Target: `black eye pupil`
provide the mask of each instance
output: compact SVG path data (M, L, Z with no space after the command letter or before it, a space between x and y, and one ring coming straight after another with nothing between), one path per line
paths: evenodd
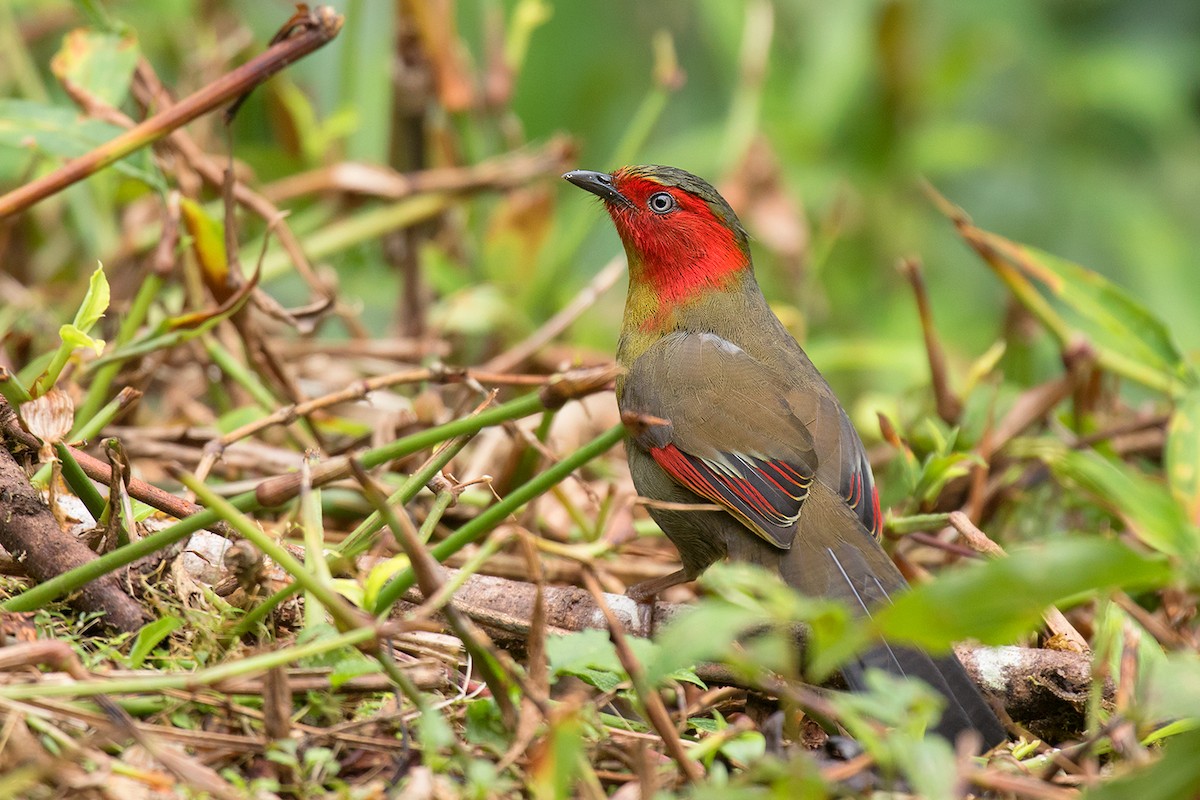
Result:
M660 213L668 211L673 205L673 198L668 194L664 192L654 194L650 199L650 206L652 210Z

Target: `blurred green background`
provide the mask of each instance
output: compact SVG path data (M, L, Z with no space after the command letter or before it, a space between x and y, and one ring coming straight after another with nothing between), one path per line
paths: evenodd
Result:
M439 3L340 0L348 24L335 42L286 71L248 103L235 127L235 152L264 182L344 158L405 166L471 163L566 132L577 143L579 167L612 169L622 161L675 164L706 177L730 194L754 237L759 277L782 315L841 389L894 391L926 382L924 352L911 293L894 266L902 255L922 258L939 326L960 369L999 335L1008 296L921 193L925 178L983 227L1086 265L1122 284L1166 321L1189 354L1200 348L1200 285L1194 264L1200 238L1200 5L1192 0L1014 0L1004 3L903 0L696 2L485 0ZM547 179L549 230L533 249L511 248L495 232L511 202L481 195L458 208L462 246L434 243L422 249L422 266L446 306L432 317L452 325L500 326L509 338L529 331L570 298L620 247L594 202ZM143 0L75 4L17 0L0 13L0 27L24 26L28 65L11 53L1 75L6 97L34 96L37 70L46 97L62 97L44 69L66 28L106 14L111 25L127 24L168 86L196 88L202 70L258 52L291 9L290 4ZM447 46L476 92L470 108L449 109L434 91L418 108L427 138L417 146L397 138L396 107L414 103L395 88L398 13L453 14L460 41ZM363 302L365 321L382 334L394 321L399 278L383 261L376 241L321 259L338 270L344 296ZM120 236L115 223L98 218L67 234L76 240L37 257L46 280L86 275L86 265L111 258ZM603 352L613 347L623 293L618 287L573 328L572 341ZM320 204L299 202L293 223L303 237L333 217ZM7 151L0 179L14 186L27 162ZM510 82L490 107L483 99L497 75ZM87 190L103 210L119 208L119 193L99 201L96 186ZM296 288L286 278L267 285L286 300ZM662 80L673 49L679 71ZM57 19L34 37L28 26ZM760 183L748 182L748 153Z

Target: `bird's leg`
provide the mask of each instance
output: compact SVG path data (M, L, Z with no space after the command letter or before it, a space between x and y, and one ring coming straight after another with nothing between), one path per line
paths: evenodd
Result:
M685 569L679 569L673 573L641 582L627 588L625 594L639 603L645 603L651 601L656 595L669 588L690 581L694 577Z

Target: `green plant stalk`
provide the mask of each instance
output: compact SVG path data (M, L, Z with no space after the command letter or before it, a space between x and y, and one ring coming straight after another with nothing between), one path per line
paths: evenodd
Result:
M614 505L615 497L614 493L608 491L602 499L592 524L580 532L590 544L599 541L608 525Z
M607 451L624 437L624 425L617 425L512 492L503 500L490 507L433 548L430 553L440 562L488 533L499 523L531 500L558 484L575 470ZM374 610L377 615L385 612L416 582L412 570L408 568L397 574L381 591Z
M428 543L432 537L432 535L445 512L455 500L455 494L451 491L442 491L437 494L418 532L418 536L423 543Z
M292 582L276 592L268 598L241 617L233 628L230 635L234 639L240 638L248 633L273 610L280 604L302 589L298 583Z
M897 535L902 535L920 531L939 530L949 525L949 513L932 513L928 514L918 514L906 516L893 517L887 521L887 529Z
M447 575L445 581L437 594L432 597L426 598L424 603L434 608L440 608L451 601L453 595L470 577L478 572L483 566L503 545L509 541L509 537L502 536L487 538L478 548L474 554L452 573Z
M151 305L158 296L164 281L156 272L150 272L142 282L128 312L124 315L113 343L118 347L130 342L148 316ZM76 425L79 426L79 420L88 421L96 416L121 368L121 362L112 362L98 368L90 384L84 399L76 411ZM77 431L72 431L71 440L87 438Z
M17 410L21 404L32 401L32 396L17 376L6 369L0 369L0 393L13 409Z
M68 486L83 503L95 520L100 520L106 505L106 501L89 477L85 474L67 446L60 442L54 446L59 460L62 466L62 474ZM49 473L49 465L45 465L44 469Z
M534 472L541 454L538 449L527 445L522 454L510 485L514 487L526 482ZM557 411L549 408L542 416L537 429L534 434L537 441L543 444L546 442Z
M54 351L50 352L43 352L33 357L23 366L18 370L17 375L23 386L28 387L33 387L41 374L46 370L54 356ZM30 399L34 397L32 388L30 391Z
M534 392L472 416L466 417L405 437L394 442L366 452L360 460L365 467L369 469L427 448L453 437L473 434L486 427L490 427L509 420L522 418L544 408L541 397Z
M407 478L404 482L388 499L390 505L405 505L413 499L428 482L458 454L470 439L471 434L459 436L457 440L449 442L429 459L428 463ZM334 548L341 557L353 558L370 548L374 541L375 534L382 529L384 522L379 512L373 512Z
M0 45L3 49L8 68L17 87L17 94L41 103L49 102L49 94L25 42L22 36L10 3L1 3L0 8Z
M348 647L356 647L373 639L377 633L372 627L354 629L326 639L263 653L194 672L153 674L129 678L83 681L54 685L38 682L0 686L0 698L15 700L54 697L82 697L106 694L144 693L171 690L188 690L251 674L255 674Z
M501 709L513 711L510 700L513 681L494 658L463 625L462 618L451 610L446 613L448 623L474 661L475 668L488 686ZM416 534L407 510L401 511L407 517L402 521L383 495L373 486L368 485L364 493L369 501L373 503L392 531L400 550L408 555L411 564L420 554L421 547L407 546L402 526L406 523L410 531ZM381 653L381 662L388 659Z
M255 374L248 370L211 336L203 336L202 341L207 353L214 363L227 375L250 394L254 401L265 411L270 412L280 403L259 380Z
M772 11L769 3L758 2L746 5L738 69L738 80L732 92L726 118L724 142L720 150L720 172L726 172L733 168L742 160L758 128L767 71L765 67L772 46Z
M560 486L555 486L549 491L566 511L585 539L589 541L594 540L593 529L595 521L587 518L580 507L570 499Z
M404 696L410 700L422 716L430 711L426 696L408 677L390 657L381 649L374 654L383 671Z
M436 473L444 467L466 444L471 436L462 436L459 440L450 442L433 456L423 468L409 477L388 499L389 504L404 505L411 501ZM381 530L384 523L377 511L373 513L348 536L333 548L334 552L330 554L328 561L351 558L369 549L374 540L374 534ZM277 591L243 616L233 628L232 635L236 638L244 636L281 603L296 593L300 587L294 582Z
M160 531L133 542L42 583L0 604L0 610L12 612L36 610L102 576L152 554L220 521L220 516L214 509L204 509ZM253 491L246 492L227 501L230 506L244 512L261 508Z
M90 440L98 436L105 426L111 423L122 410L123 406L119 395L105 404L98 412L85 419L76 411L76 422L77 432L70 434L69 441ZM83 420L81 424L78 420Z
M324 533L320 499L321 495L320 489L310 485L302 488L300 499L300 519L302 527L305 550L305 566L320 582L331 586L332 575L327 561L324 555ZM306 592L304 611L304 628L312 628L325 623L325 615L318 604L319 599L310 592Z
M60 343L59 347L54 353L50 362L42 376L35 381L34 390L38 397L43 396L53 388L62 372L75 350L75 346L64 341Z
M97 578L180 541L195 532L218 522L221 518L215 510L207 508L175 524L40 584L0 604L0 611L33 611ZM449 438L474 434L485 427L533 413L542 407L541 400L534 392L472 417L464 418L402 439L392 444L364 454L362 461L371 468L392 459L415 452ZM262 507L253 491L235 496L224 502L242 512L256 511ZM292 588L279 591L270 600L276 602L287 597ZM363 550L352 552L344 541L339 555L348 556ZM427 477L421 483L412 482L413 496L428 481ZM369 537L359 539L356 545L365 549L369 544ZM240 629L255 612L251 612L239 625Z
M178 478L197 498L206 508L214 511L228 524L291 575L294 581L320 602L343 630L357 627L363 622L353 607L326 582L311 572L274 539L267 535L248 517L239 511L228 501L218 495L204 483L189 473L179 473Z

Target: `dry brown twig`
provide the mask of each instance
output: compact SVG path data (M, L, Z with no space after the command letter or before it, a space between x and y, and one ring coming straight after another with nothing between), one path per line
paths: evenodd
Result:
M51 509L31 484L24 470L5 446L0 449L0 545L21 563L26 573L41 583L95 559L97 555L78 538L63 530ZM102 612L106 621L120 631L135 632L147 620L140 604L125 591L117 575L107 574L89 583L72 597L72 605L83 611ZM6 403L0 402L0 416L6 436L15 430L22 431L22 444L31 444L36 451L39 441L22 430L14 412ZM104 463L105 469L111 481L112 468Z
M86 154L70 161L45 177L28 183L0 197L0 219L17 213L104 168L135 151L162 138L183 125L243 95L291 63L330 42L341 29L344 19L327 6L320 6L310 11L294 34L170 108L147 119L133 128Z
M474 658L476 667L490 688L507 726L514 727L517 720L517 712L512 703L509 691L511 685L520 683L518 669L504 659L493 645L489 636L450 604L442 609L451 628ZM394 509L392 516L396 522L393 532L398 543L407 556L422 592L429 596L438 595L444 584L443 569L425 547L406 508ZM388 509L387 498L358 461L352 459L350 463L355 479L376 508ZM503 672L496 670L497 665Z
M484 365L484 369L500 372L507 372L519 366L565 330L595 304L596 300L615 285L625 271L625 259L623 255L611 259L574 298L535 331L508 350L492 358Z
M932 309L925 284L920 261L914 258L903 258L897 268L908 280L913 290L923 333L929 365L932 389L934 394L938 414L947 424L956 425L963 410L962 400L951 389L946 367L945 354L933 320Z
M660 696L647 682L640 663L630 648L621 622L608 606L595 574L589 570L583 574L585 584L605 620L608 632L622 666L631 679L635 692L645 711L649 721L661 738L668 752L675 761L681 774L688 783L695 783L704 777L704 771L700 764L689 756L673 724Z
M548 384L554 376L505 374L437 365L427 368L410 369L360 380L343 389L298 403L281 406L270 414L251 422L210 441L205 447L206 455L211 451L216 458L230 444L259 433L272 426L289 424L300 418L336 405L363 399L372 392L399 385L426 382L448 384L461 383L469 378L483 383L512 386L538 386Z

